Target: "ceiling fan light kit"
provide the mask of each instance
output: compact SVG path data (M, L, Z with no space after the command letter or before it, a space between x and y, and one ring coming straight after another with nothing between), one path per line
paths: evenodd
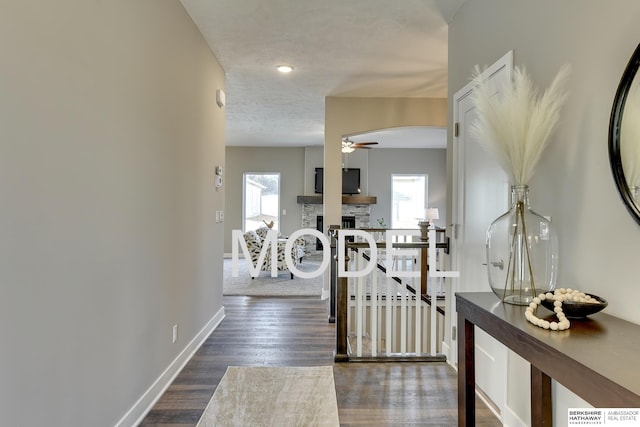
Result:
M350 153L357 149L372 149L371 145L377 145L379 142L358 142L352 141L348 138L345 138L342 142L342 153Z
M342 151L344 153L351 153L356 150L355 149L355 148L348 146L344 146L343 144Z

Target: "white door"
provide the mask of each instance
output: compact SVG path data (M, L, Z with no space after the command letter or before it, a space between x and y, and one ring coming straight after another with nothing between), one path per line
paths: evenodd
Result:
M487 277L485 249L486 231L492 221L508 209L509 189L508 177L494 158L470 136L470 127L477 115L470 100L474 85L470 83L454 95L454 122L458 132L454 132L453 145L454 153L452 231L452 269L461 273L455 291L491 291ZM488 397L500 413L504 410L506 395L507 353L506 348L481 331L476 328L476 383L481 392ZM499 94L500 90L511 78L513 55L509 52L485 71L486 77L494 83Z

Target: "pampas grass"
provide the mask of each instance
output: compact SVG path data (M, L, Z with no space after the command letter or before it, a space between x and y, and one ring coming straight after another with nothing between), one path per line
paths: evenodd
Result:
M560 110L567 96L564 86L570 72L569 66L563 66L547 90L540 96L524 68L515 67L513 79L497 97L495 87L483 77L478 66L476 66L473 79L476 84L472 97L472 101L478 114L477 120L472 124L471 134L494 155L500 164L509 175L512 183L516 185L526 185L533 175L535 167L557 124Z

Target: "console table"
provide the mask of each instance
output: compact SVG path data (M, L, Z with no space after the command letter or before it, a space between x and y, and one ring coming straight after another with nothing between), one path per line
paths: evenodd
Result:
M478 327L529 362L531 366L531 426L552 426L551 379L554 379L595 407L640 408L640 326L602 313L595 314L584 319L571 319L571 328L564 331L545 330L527 322L524 316L525 307L502 303L493 293L456 293L456 302L458 317L458 426L475 426L475 396L474 325ZM538 318L553 314L543 307L538 307Z

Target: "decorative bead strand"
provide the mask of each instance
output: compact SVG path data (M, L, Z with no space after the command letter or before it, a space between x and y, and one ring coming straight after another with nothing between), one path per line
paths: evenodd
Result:
M595 303L599 302L591 297L591 296L577 290L560 288L554 291L554 293L549 292L540 294L530 303L525 312L525 318L531 323L544 329L559 330L565 330L570 328L570 323L563 312L562 307L563 301L569 301L585 303ZM554 309L558 322L541 319L536 316L537 307L545 300L554 300Z
M539 304L546 299L553 299L553 294L549 293L546 294L542 293L537 297L536 296L526 309L525 314L525 318L531 323L544 329L559 330L565 330L570 327L570 323L562 311L562 301L558 300L554 301L554 311L558 319L558 322L552 321L550 322L546 320L538 318L535 314Z

